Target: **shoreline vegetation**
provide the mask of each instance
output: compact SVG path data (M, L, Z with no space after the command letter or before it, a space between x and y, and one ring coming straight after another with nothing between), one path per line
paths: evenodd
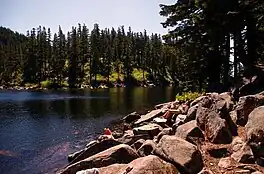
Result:
M91 89L102 88L123 87L149 87L164 86L160 83L155 83L149 80L148 79L148 74L146 71L145 74L142 70L134 69L132 72L131 78L130 82L125 82L124 79L124 74L112 73L108 80L108 78L101 75L97 75L97 80L91 83L94 85L83 83L74 87L76 89ZM67 81L67 79L65 79L65 80L59 83L48 80L43 81L38 84L27 83L23 84L23 83L18 85L16 84L9 84L2 86L0 86L0 89L9 89L22 90L26 90L57 89L69 89L69 85ZM165 86L171 86L174 84L172 81L166 83Z
M59 174L86 174L90 173L97 174L134 174L138 173L147 174L151 173L156 174L163 174L167 173L174 174L182 173L186 174L225 173L253 173L258 174L264 171L264 161L263 157L264 143L264 119L263 115L264 111L264 91L254 95L249 95L241 97L236 101L229 92L219 93L184 93L181 95L177 95L175 101L171 101L156 105L153 109L144 113L133 112L122 118L118 124L117 128L105 128L100 136L87 144L85 148L68 156L69 164L56 172Z

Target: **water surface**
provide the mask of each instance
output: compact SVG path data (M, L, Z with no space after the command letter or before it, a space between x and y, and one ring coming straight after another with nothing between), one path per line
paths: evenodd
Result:
M0 174L26 174L55 173L56 169L61 167L67 164L67 154L82 148L90 141L102 133L103 128L111 126L112 122L119 119L128 113L144 109L151 109L153 105L175 99L175 89L171 88L114 88L110 89L62 91L9 91L0 91Z

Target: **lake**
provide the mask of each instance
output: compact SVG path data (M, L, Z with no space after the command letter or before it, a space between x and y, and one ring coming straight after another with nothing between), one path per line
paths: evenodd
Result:
M30 174L55 173L56 169L63 167L67 164L67 155L72 152L82 149L87 143L95 138L102 133L105 127L110 127L113 122L121 118L130 112L148 109L152 109L154 105L175 99L176 90L172 87L164 88L113 88L107 89L85 90L33 91L20 91L4 90L0 91L0 174Z

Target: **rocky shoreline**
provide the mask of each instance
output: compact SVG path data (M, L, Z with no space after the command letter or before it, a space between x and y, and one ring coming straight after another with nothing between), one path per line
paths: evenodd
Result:
M166 103L155 106L154 110L148 112L139 114L136 112L129 114L122 119L123 124L123 128L122 132L112 132L108 129L104 129L104 135L86 145L84 149L68 156L69 164L57 172L61 174L170 174L175 174L179 173L188 174L212 174L217 173L234 174L260 174L264 172L264 91L262 93L240 97L238 101L234 101L230 93L208 93L194 100L183 103L176 101Z

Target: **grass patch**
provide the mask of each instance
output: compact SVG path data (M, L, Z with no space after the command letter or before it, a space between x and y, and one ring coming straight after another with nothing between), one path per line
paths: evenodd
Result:
M196 92L185 92L180 95L178 93L176 96L176 100L180 101L178 102L183 102L192 101L201 96L202 94L203 96L203 94Z

